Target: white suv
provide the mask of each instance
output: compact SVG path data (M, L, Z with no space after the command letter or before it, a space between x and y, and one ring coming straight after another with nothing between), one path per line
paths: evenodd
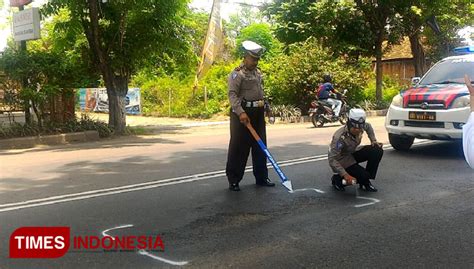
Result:
M462 126L466 123L470 113L470 99L468 90L464 82L465 73L474 80L474 46L455 49L464 54L445 58L437 63L421 78L413 78L413 86L393 98L385 120L385 126L388 132L390 144L397 150L409 150L415 138L441 140L462 139Z

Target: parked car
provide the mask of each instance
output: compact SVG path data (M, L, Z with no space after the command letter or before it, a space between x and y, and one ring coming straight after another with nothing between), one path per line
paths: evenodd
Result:
M445 58L438 62L421 78L413 78L411 87L393 98L386 117L385 126L388 133L390 143L396 150L408 150L412 145L415 138L441 140L462 139L462 126L466 123L470 113L470 99L468 90L464 82L464 74L474 79L474 46L454 49L459 55Z

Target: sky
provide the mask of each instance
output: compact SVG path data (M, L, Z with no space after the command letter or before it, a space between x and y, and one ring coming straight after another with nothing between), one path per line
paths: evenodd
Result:
M240 5L236 4L236 2L241 3L245 3L254 5L258 5L266 0L221 0L221 14L224 19L229 19L229 16L237 12L238 12ZM213 0L192 0L190 4L191 7L204 10L210 13L212 6ZM7 27L6 29L0 29L0 51L3 51L3 49L6 45L8 37L11 35L11 28ZM9 13L7 9L9 5L9 0L0 0L0 1L4 1L4 9L0 11L0 26L6 23ZM32 6L36 7L41 5L47 2L47 0L33 0ZM114 1L110 0L108 1Z

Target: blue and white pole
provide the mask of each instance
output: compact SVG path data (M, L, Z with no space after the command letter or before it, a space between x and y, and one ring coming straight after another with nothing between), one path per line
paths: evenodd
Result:
M267 157L272 165L279 176L281 180L281 184L291 192L293 191L291 182L286 176L280 168L277 162L276 162L264 143L256 132L252 125L249 123L246 125L252 135L257 142L260 147Z

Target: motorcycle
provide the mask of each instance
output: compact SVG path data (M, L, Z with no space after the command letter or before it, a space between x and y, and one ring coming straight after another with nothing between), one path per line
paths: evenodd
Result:
M336 94L336 99L341 100L342 102L341 109L338 117L334 115L331 104L327 103L327 101L319 100L318 99L312 102L311 101L311 106L308 112L312 122L315 127L318 128L322 127L326 123L330 123L339 122L343 125L347 123L349 109L347 101L347 89L340 93Z

